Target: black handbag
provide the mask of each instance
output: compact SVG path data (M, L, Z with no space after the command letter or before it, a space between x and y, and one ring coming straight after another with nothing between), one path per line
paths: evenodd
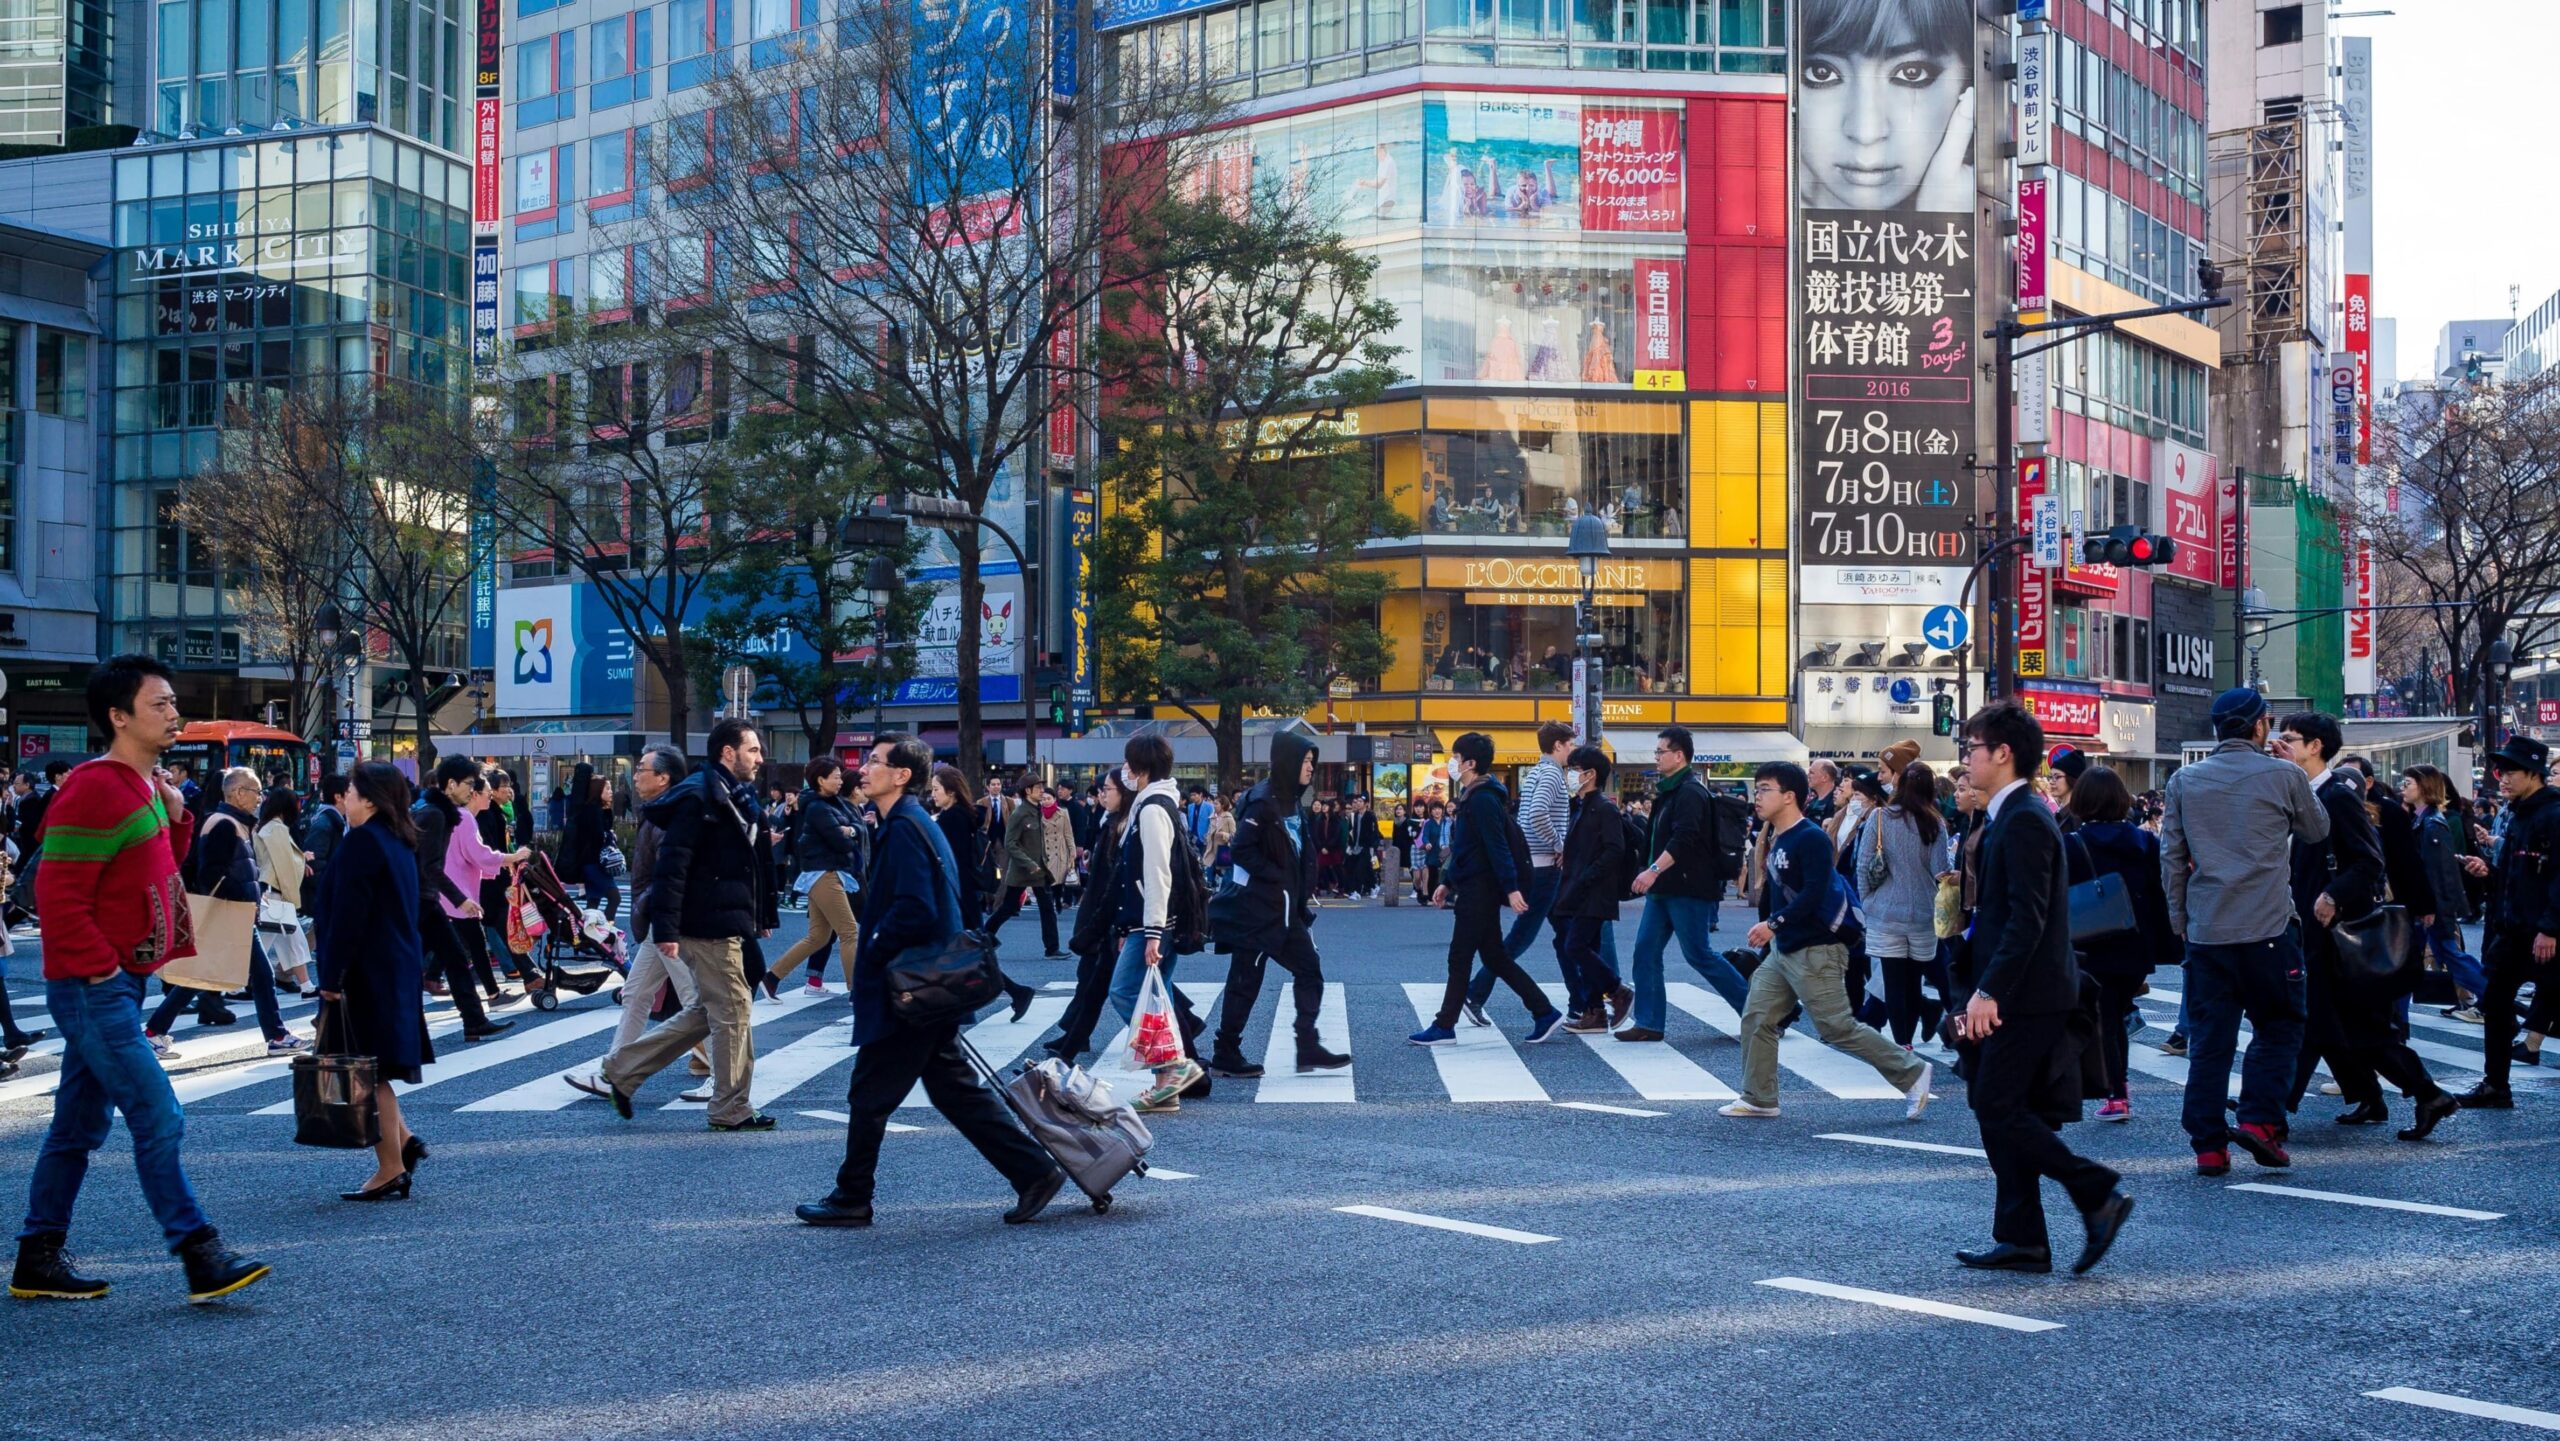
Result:
M378 1069L372 1056L305 1053L291 1062L296 1144L323 1148L360 1150L374 1148L379 1142ZM344 1045L347 1034L343 999L333 1003L338 1043Z
M2413 926L2405 906L2385 903L2357 920L2337 922L2330 931L2341 975L2347 979L2372 983L2393 982L2413 963Z
M2069 888L2069 906L2072 942L2076 946L2137 934L2138 927L2128 887L2121 875L2106 871Z
M939 942L909 947L889 958L884 967L891 1014L903 1024L926 1030L965 1019L1004 993L1004 978L995 960L996 942L982 933L962 930ZM958 912L957 877L936 865L943 883L940 913L956 925ZM928 831L926 842L930 848L935 837Z

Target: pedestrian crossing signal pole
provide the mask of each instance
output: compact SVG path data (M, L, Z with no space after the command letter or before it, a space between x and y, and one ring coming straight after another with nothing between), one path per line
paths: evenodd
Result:
M1596 587L1599 566L1611 553L1606 521L1586 510L1575 519L1569 537L1568 553L1577 561L1583 590L1577 608L1576 639L1581 685L1578 696L1577 730L1583 743L1598 745L1603 727L1603 685L1597 647L1601 641L1597 624Z

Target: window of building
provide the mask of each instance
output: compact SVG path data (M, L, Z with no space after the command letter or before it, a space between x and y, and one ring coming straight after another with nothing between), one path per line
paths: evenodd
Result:
M630 201L636 184L636 131L627 129L595 135L589 142L589 208L625 204Z
M651 90L652 9L642 9L601 21L590 28L590 108L599 110L650 97Z
M1634 539L1668 539L1686 534L1679 504L1685 473L1675 410L1661 431L1602 432L1544 417L1523 416L1521 424L1500 429L1453 432L1434 430L1421 437L1423 534L1563 537L1576 517L1587 512L1602 515L1612 534ZM1434 425L1461 406L1435 402ZM1497 403L1473 403L1464 408L1491 412L1509 408Z
M518 103L516 124L520 127L552 122L576 116L576 30L564 30L553 35L522 41L517 48Z
M729 13L724 0L672 0L668 7L668 41L671 63L667 87L672 92L706 83L729 41Z
M2285 4L2261 11L2262 45L2268 47L2301 43L2304 37L2304 7L2300 4Z
M1568 692L1574 655L1576 594L1434 590L1420 596L1423 685L1427 690ZM1596 649L1610 694L1686 693L1683 595L1673 591L1603 593L1594 609L1602 641Z
M88 342L85 337L51 329L40 329L37 334L34 382L34 409L39 413L57 416L70 421L86 421L88 413ZM9 392L0 389L0 403L5 403Z

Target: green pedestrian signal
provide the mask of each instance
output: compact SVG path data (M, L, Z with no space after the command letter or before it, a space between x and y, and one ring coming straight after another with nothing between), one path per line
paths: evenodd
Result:
M1049 692L1049 717L1052 723L1063 728L1068 724L1069 712L1069 692L1064 686L1053 686Z
M1933 735L1940 737L1952 736L1956 729L1955 698L1944 690L1933 695Z

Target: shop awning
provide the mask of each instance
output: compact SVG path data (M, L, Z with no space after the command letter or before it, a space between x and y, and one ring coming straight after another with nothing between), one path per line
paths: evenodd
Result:
M1775 760L1805 764L1809 753L1804 742L1788 731L1777 729L1691 729L1695 764L1759 764ZM1659 729L1611 730L1603 738L1628 764L1650 764Z
M1479 729L1493 740L1495 748L1494 763L1498 765L1534 765L1544 756L1538 747L1535 728L1435 728L1434 733L1439 750L1449 752L1458 737Z

